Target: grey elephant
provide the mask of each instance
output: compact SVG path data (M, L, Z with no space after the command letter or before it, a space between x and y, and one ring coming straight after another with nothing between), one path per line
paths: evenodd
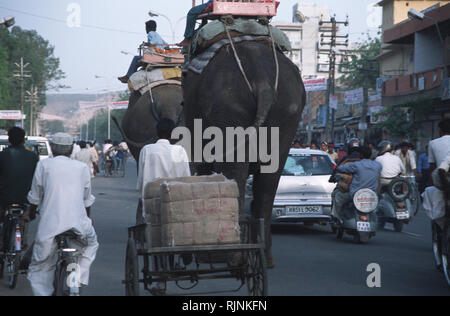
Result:
M272 238L270 228L272 209L281 174L284 166L304 108L306 93L299 69L282 53L277 50L276 55L279 66L277 70L273 48L267 42L247 41L235 44L236 50L243 67L243 73L239 68L235 55L229 46L223 47L215 56L201 74L186 70L183 75L184 111L186 127L194 134L194 120L202 119L203 131L209 127L219 128L225 136L227 127L241 127L245 129L249 127L279 127L279 143L272 146L279 146L278 165L273 172L265 173L261 171L264 166L261 162L252 162L248 159L244 162L217 162L208 163L204 161L194 164L195 171L201 175L215 173L223 173L227 178L235 180L239 184L241 217L244 217L244 204L246 183L249 176L253 174L253 199L251 211L255 218L265 218L265 228L266 256L268 267L274 267L274 260L272 254ZM279 82L276 90L277 73ZM192 148L191 157L196 154ZM246 147L251 145L247 142Z

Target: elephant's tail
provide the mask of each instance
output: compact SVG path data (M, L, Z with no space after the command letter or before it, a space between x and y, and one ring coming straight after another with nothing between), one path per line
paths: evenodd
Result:
M135 142L127 137L127 136L120 125L116 117L112 115L112 119L114 123L115 123L121 134L123 138L128 144L129 145L134 146L132 147L142 148L147 145L150 144L151 144L151 142L139 143Z

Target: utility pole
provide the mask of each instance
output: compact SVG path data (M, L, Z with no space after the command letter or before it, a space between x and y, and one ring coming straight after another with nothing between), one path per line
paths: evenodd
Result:
M30 136L34 136L36 131L35 127L36 125L36 119L34 119L38 116L36 114L38 106L39 100L38 88L36 86L32 86L30 91L26 91L27 94L26 101L30 103L30 130L29 134Z
M339 36L338 33L338 25L349 26L348 16L346 21L337 21L335 16L328 21L321 20L319 23L319 31L321 34L321 46L329 46L329 49L319 49L319 55L328 55L329 62L328 85L326 97L327 111L327 116L325 130L325 137L329 140L334 143L334 133L335 109L330 110L330 97L335 95L336 77L337 56L345 55L346 49L343 54L337 47L342 46L348 47L349 41L349 35ZM345 39L345 42L338 42L338 39ZM325 38L329 38L329 42L324 41Z
M15 77L19 79L21 84L21 109L22 115L21 126L23 130L25 128L24 123L23 114L24 116L24 82L25 78L31 78L31 74L30 76L29 73L30 71L25 70L26 67L29 66L29 63L24 64L23 57L21 57L20 62L20 64L16 63L15 64L18 68L18 69L13 75L13 77Z

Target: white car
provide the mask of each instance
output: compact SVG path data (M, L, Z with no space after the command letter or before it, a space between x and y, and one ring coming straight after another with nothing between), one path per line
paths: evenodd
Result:
M41 161L42 160L47 158L51 158L53 156L52 153L49 141L48 139L44 137L28 136L25 140L32 143L36 143L38 146L39 157ZM0 138L0 146L1 146L0 150L1 152L4 148L9 146L8 137L7 135L1 135Z
M317 150L299 149L291 149L278 187L273 208L272 219L272 224L302 222L308 225L316 223L325 224L330 223L331 217L331 208L332 200L331 195L336 186L334 183L329 183L329 179L333 172L336 166L330 155L322 151Z

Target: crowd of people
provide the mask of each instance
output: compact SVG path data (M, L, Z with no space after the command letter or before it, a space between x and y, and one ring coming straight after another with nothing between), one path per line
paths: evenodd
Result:
M333 194L333 216L338 217L339 208L352 198L355 192L363 188L370 188L377 193L382 185L387 185L393 180L400 176L409 178L411 184L416 186L422 197L424 210L433 214L445 214L445 208L444 191L449 189L444 185L440 185L447 182L443 180L450 169L450 119L443 119L439 125L439 138L432 141L426 146L426 151L418 155L415 146L408 142L402 142L396 145L389 141L383 141L377 145L371 143L367 146L362 146L360 140L355 138L348 141L346 148L341 145L337 150L334 145L323 141L319 149L314 143L309 146L298 141L293 142L293 148L302 149L321 150L328 153L337 166L337 171L346 174L351 174L352 178L348 184L347 190L340 190L339 185Z
M101 172L100 167L100 161L104 161L108 160L112 161L113 168L112 170L115 176L117 176L119 171L124 167L125 160L128 155L129 150L126 142L122 141L121 143L107 139L102 147L97 145L96 141L92 142L80 141L75 141L73 144L73 150L71 156L71 158L85 163L90 169L92 178L96 177Z

